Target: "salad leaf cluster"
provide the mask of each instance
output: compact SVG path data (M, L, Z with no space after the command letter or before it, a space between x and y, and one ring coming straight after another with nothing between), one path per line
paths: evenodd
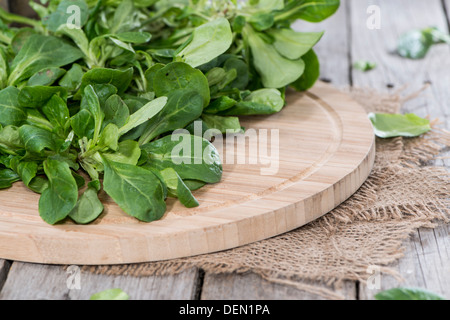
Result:
M285 89L290 86L300 91L309 89L319 77L319 61L313 49L324 33L301 33L290 29L291 24L298 19L319 23L330 16L339 8L339 0L251 0L246 2L214 0L42 0L30 3L41 19L33 20L0 10L0 189L8 188L20 180L31 190L40 194L39 211L43 220L52 225L68 219L80 224L88 224L100 217L105 210L99 196L104 191L128 214L145 223L161 219L166 211L166 199L173 196L189 209L199 205L192 192L206 185L220 182L222 175L220 156L212 143L193 131L193 123L200 120L203 130L241 130L239 116L275 114L285 106ZM190 152L172 152L182 142ZM184 134L171 135L177 129L188 129ZM200 145L203 158L199 159L196 150Z

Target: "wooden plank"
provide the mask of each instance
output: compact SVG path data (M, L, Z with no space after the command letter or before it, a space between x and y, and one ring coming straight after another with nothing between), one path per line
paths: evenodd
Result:
M401 275L403 279L399 280L389 276L381 275L379 288L373 287L361 286L360 294L360 298L364 300L373 300L375 295L381 291L399 287L409 287L426 289L441 295L446 298L450 298L450 267L450 225L445 225L433 230L431 229L422 229L412 235L410 241L405 241L405 257L399 261L399 263L392 267Z
M0 259L0 292L5 282L9 271L10 265L10 264L8 261Z
M201 294L201 300L319 300L338 299L339 295L342 299L351 300L356 300L356 287L354 282L346 282L340 289L336 290L322 283L313 281L309 282L303 281L299 282L299 286L311 286L312 291L317 291L317 294L311 291L300 290L292 286L270 282L253 273L248 273L244 274L222 274L218 275L206 274ZM331 292L331 296L326 293Z
M14 262L11 268L3 288L0 293L0 300L88 300L92 294L114 288L119 288L127 292L131 300L147 300L194 299L197 288L198 271L194 268L175 276L159 277L141 277L97 275L79 271L76 266L65 268L61 266L39 265L26 263Z
M351 6L352 34L352 64L359 60L367 60L377 63L377 69L365 73L354 69L352 73L353 82L355 86L372 88L385 92L395 91L407 85L408 87L405 93L412 93L421 90L425 84L431 84L430 88L424 92L421 96L405 105L405 112L413 112L423 117L428 116L435 118L440 117L445 123L450 124L450 108L447 107L450 100L450 92L447 88L450 83L450 58L450 46L444 44L434 46L424 60L412 60L403 58L395 54L398 39L400 35L413 29L435 26L448 32L448 26L441 0L431 0L427 1L415 0L402 0L390 1L378 0L374 1L364 0L350 0ZM381 9L381 30L371 30L366 27L367 9L373 3Z
M336 14L324 22L314 24L303 21L296 22L293 26L296 31L313 32L326 31L321 41L315 48L317 54L321 62L321 79L330 83L337 88L344 88L349 86L351 81L350 68L350 27L348 23L348 3L344 1ZM244 274L232 274L216 275L206 273L201 298L206 300L215 299L273 299L286 300L290 299L301 300L316 300L323 299L323 296L309 292L298 290L292 287L271 283L252 273ZM351 300L356 299L356 282L347 282L336 294ZM299 285L308 285L318 291L331 289L319 281L299 281Z
M350 71L350 27L348 24L348 14L349 4L345 1L343 1L340 8L335 15L321 23L310 23L300 20L292 26L296 31L311 32L318 32L325 31L324 36L315 48L321 64L321 79L332 84L337 87L347 87L350 83L351 76Z
M450 121L448 103L450 96L448 89L450 82L450 46L440 45L433 48L425 59L417 61L402 58L392 53L395 48L398 37L403 33L415 28L422 28L432 26L448 31L448 22L440 0L429 1L411 0L381 1L351 0L352 38L352 64L359 59L369 60L377 63L378 67L373 71L366 73L353 69L352 77L355 86L376 88L381 91L392 91L408 84L408 93L412 93L421 89L425 83L430 83L430 88L419 97L406 104L403 112L413 112L423 117L440 118L443 122L444 127L450 128ZM381 290L399 286L408 286L425 288L449 296L450 273L448 269L449 262L447 249L449 245L448 240L448 226L443 226L435 230L421 229L414 234L411 240L405 243L406 247L405 257L394 266L406 280L400 283L391 277L381 277ZM371 3L379 6L382 14L381 30L369 30L365 25L364 14ZM366 286L361 286L360 297L364 299L372 299L377 291L369 290ZM436 163L438 165L449 165L444 161Z

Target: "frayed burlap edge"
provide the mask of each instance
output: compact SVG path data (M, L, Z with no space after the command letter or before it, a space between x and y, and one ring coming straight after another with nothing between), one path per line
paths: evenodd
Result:
M319 286L313 282L321 281L328 286L338 287L345 281L359 281L364 284L368 278L367 269L371 266L378 266L382 273L401 279L400 275L390 266L404 256L404 241L420 227L435 228L438 222L448 223L450 214L450 199L448 189L450 173L445 168L433 166L430 162L445 148L450 146L450 133L437 127L437 121L432 121L433 130L424 136L411 139L397 138L384 140L378 139L375 165L371 175L363 186L347 201L324 217L308 225L283 235L231 250L201 256L151 263L109 266L84 267L84 271L107 275L156 276L174 275L193 268L199 268L210 274L237 273L253 272L270 282L294 287L330 299L343 299L343 296L324 286ZM401 92L394 94L381 94L369 89L357 89L353 88L346 91L369 112L399 113L404 102L414 98L421 93L402 98Z

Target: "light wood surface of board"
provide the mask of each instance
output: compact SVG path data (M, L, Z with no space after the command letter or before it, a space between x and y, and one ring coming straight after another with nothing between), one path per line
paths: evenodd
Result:
M223 182L200 189L195 194L201 205L194 209L183 208L176 200L168 200L168 212L162 220L150 223L142 223L126 215L106 195L102 197L105 203L105 212L97 222L91 225L83 226L67 222L53 227L42 221L38 213L39 196L26 189L20 182L10 189L0 192L0 258L18 261L52 264L75 264L86 265L135 263L171 259L221 251L279 235L302 226L326 214L351 196L366 180L373 166L375 154L375 140L372 126L364 110L347 95L326 84L318 83L309 93L289 93L287 107L278 114L263 117L255 116L242 119L242 124L248 131L259 133L258 139L246 139L247 148L237 148L234 163L240 154L245 163L235 164L225 158L230 151L230 139L225 144L216 146L223 151L224 173ZM263 175L261 170L269 167L268 158L248 152L261 141L265 129L268 133L269 142L267 155L272 156L279 150L278 164L274 156L271 163L279 169L273 175ZM269 144L279 134L279 147Z

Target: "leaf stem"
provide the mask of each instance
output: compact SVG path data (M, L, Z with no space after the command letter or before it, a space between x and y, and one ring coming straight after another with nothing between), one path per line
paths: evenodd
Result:
M2 8L0 8L0 18L4 20L8 23L18 23L28 25L33 27L39 30L43 30L42 25L39 21L11 13L10 13L6 11Z

